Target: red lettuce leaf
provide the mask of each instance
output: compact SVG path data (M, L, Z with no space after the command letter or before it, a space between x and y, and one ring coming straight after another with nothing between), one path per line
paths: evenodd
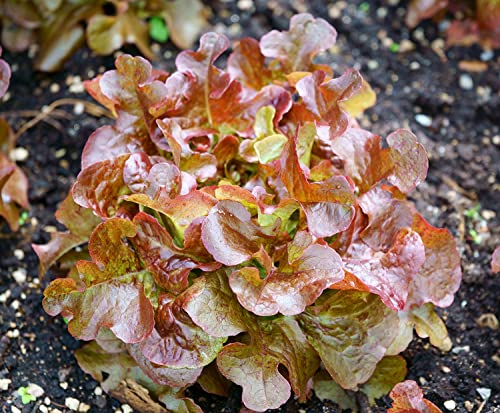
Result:
M500 246L497 246L494 251L492 255L491 262L491 269L493 273L495 273L500 272Z
M123 168L123 180L132 193L141 193L145 194L151 198L158 198L164 196L168 198L173 198L181 191L181 172L173 163L167 162L161 157L150 157L144 153L140 152L132 153L126 161Z
M256 91L261 89L270 83L273 75L271 70L265 66L265 56L261 53L259 43L257 40L250 38L244 38L238 42L228 60L228 72L232 78L237 79L243 83L245 87L249 88Z
M156 311L155 327L150 336L146 337L140 344L141 350L145 357L153 363L177 369L185 368L196 369L207 365L214 360L221 349L226 338L219 338L209 335L193 322L189 316L183 309L184 303L190 299L190 290L187 290L184 294L176 298L167 294L160 295L158 307Z
M141 351L140 344L129 344L127 348L130 355L145 374L157 384L179 388L188 386L196 382L202 372L202 368L196 368L192 369L186 368L171 368L155 364L148 360Z
M393 401L391 408L386 412L391 413L442 413L440 409L431 402L423 397L423 393L416 382L411 380L407 380L396 385L389 394Z
M201 223L193 222L186 232L189 236L185 238L186 247L182 248L177 247L172 237L165 228L161 226L157 220L146 213L141 212L135 216L133 221L137 229L137 234L132 240L138 254L143 261L146 267L153 275L157 285L173 293L179 293L185 290L189 285L188 278L190 272L195 268L199 268L205 271L212 271L221 265L212 261L210 255L199 241L200 229Z
M304 120L313 120L320 124L329 126L329 134L331 139L341 135L346 129L349 123L349 116L343 108L342 103L352 97L361 90L363 81L361 75L355 69L349 69L340 77L329 80L325 80L326 74L321 71L317 71L303 78L297 82L296 87L297 92L302 99L302 104L307 113Z
M275 30L261 37L260 46L261 51L264 56L276 59L280 62L282 72L286 74L298 71L311 71L316 70L312 59L320 52L325 51L334 46L337 37L337 33L333 27L327 22L320 18L315 19L312 15L303 13L292 17L290 21L290 27L289 31L280 32Z
M420 21L431 17L448 6L448 0L412 0L409 5L407 14L406 19L406 24L411 28L417 26Z
M308 383L319 366L319 359L294 319L287 317L281 317L271 321L256 321L250 328L250 344L232 343L225 346L217 357L217 364L220 371L226 378L243 387L242 401L248 409L259 411L276 408L285 402L290 397L290 383L299 400L305 400L308 392ZM290 382L279 372L280 363L288 369Z
M0 216L4 217L9 225L12 231L17 231L19 227L19 215L20 207L28 210L29 206L27 193L28 191L28 179L19 167L6 156L0 152Z
M427 174L428 164L428 160L426 152L422 145L418 143L416 137L410 132L404 129L400 129L390 134L387 138L387 142L390 148L390 156L394 165L391 173L388 178L389 182L398 187L402 192L407 193L414 189L420 183L425 180Z
M190 299L184 303L184 309L195 323L199 326L207 333L215 337L223 337L234 336L242 332L247 331L247 324L249 317L236 300L228 284L227 274L222 270L197 278L190 290Z
M417 275L412 277L409 287L408 300L406 306L419 305L429 302L441 307L446 307L452 304L454 294L460 285L461 278L460 259L455 240L448 230L436 228L427 223L421 215L416 212L413 206L406 201L391 197L391 193L380 188L374 188L361 197L360 202L361 209L368 215L368 225L361 233L361 238L375 250L387 251L395 242L398 232L404 228L410 228L419 235L424 246L425 254L425 261L420 268Z
M70 278L54 280L45 291L43 303L45 311L52 315L62 314L69 320L68 329L72 335L83 340L95 339L101 327L108 327L118 338L127 343L139 342L151 334L154 324L154 312L152 304L146 296L141 281L140 264L135 254L122 239L122 237L134 237L136 228L130 221L116 217L99 225L91 236L89 243L89 253L94 261L79 261L77 265L80 281Z
M215 207L211 209L202 226L202 239L206 249L211 253L216 261L229 266L240 264L245 261L250 259L252 255L259 251L261 245L272 242L273 232L267 233L252 221L250 213L239 202L228 200L222 200Z
M344 268L362 282L366 290L378 295L387 306L395 310L403 310L407 302L410 285L417 276L426 259L424 245L420 237L416 232L403 228L397 235L393 245L386 253L375 253L368 248L364 248L361 244L351 255L343 259ZM347 284L347 288L353 287Z
M92 210L77 205L74 201L71 194L71 192L61 204L56 212L56 219L62 224L66 226L68 230L64 232L58 232L51 234L51 239L47 244L41 245L32 244L32 246L40 261L39 273L42 277L50 267L61 257L66 253L75 247L88 241L91 234L94 229L102 220L94 215Z
M344 163L343 166L346 174L355 182L361 193L367 192L370 188L388 175L391 169L392 161L387 149L382 149L380 137L362 129L358 128L348 128L344 133L331 141L331 147L334 153L340 157Z
M302 313L305 307L314 303L324 290L333 284L343 279L344 274L340 257L334 250L324 245L312 244L306 247L296 258L289 255L289 264L270 271L264 279L260 278L259 270L254 267L245 267L232 273L230 277L230 285L238 300L243 307L259 316L268 316L280 313L286 315L294 315Z
M85 168L96 162L108 159L112 159L119 155L140 151L155 155L156 150L152 138L158 133L155 129L155 119L164 111L159 108L166 98L167 90L164 81L168 74L161 72L153 72L150 63L140 57L132 57L128 55L122 55L115 60L116 70L109 71L94 80L85 83L87 89L92 96L119 117L115 126L104 126L96 130L89 139L82 154L82 168Z
M299 162L295 141L290 140L283 150L281 161L281 169L280 176L291 197L300 203L306 215L309 231L317 237L331 236L348 228L353 218L353 211L354 195L351 186L345 177L337 176L322 182L308 182Z
M11 74L11 70L9 65L5 60L1 59L0 60L0 98L2 98L5 94L9 86ZM2 54L2 49L0 46L0 57Z
M135 366L134 360L125 352L114 354L110 354L104 350L95 342L92 342L75 351L75 356L80 368L90 375L101 384L102 388L106 391L112 390L118 386L120 382L126 378L129 370Z
M114 216L119 207L120 202L120 196L125 195L130 192L124 181L123 175L123 171L129 155L123 155L111 160L106 160L94 163L87 167L80 172L72 188L72 195L75 202L82 207L91 209L98 217L107 218Z
M421 305L425 303L430 302L439 307L447 307L451 305L453 301L455 293L458 289L461 281L462 275L460 264L460 256L456 246L456 242L451 233L446 229L441 229L434 227L425 221L421 214L415 213L412 229L419 234L423 242L425 249L426 260L419 272L418 276L413 279L410 286L409 301L409 305Z
M327 370L335 381L345 389L357 390L358 385L368 380L375 370L377 364L383 357L398 332L398 317L396 312L392 311L382 303L378 296L367 293L355 291L341 291L327 297L322 302L308 308L299 318L300 325L312 346L316 349Z
M167 199L153 200L143 194L134 194L127 197L128 201L147 207L164 215L168 218L168 224L170 232L177 244L182 245L185 241L187 229L196 221L208 214L211 209L217 202L213 197L202 191L194 190L186 194L177 196L173 199ZM197 248L201 248L200 243L196 243Z

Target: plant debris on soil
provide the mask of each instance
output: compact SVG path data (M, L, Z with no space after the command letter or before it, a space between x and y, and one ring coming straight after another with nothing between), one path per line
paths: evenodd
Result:
M408 364L408 378L418 382L427 398L444 411L484 413L500 411L500 347L498 275L492 274L490 266L491 253L500 242L499 174L500 170L500 55L475 46L446 48L438 27L427 21L411 32L405 25L406 2L397 0L377 1L222 0L210 2L213 29L223 32L234 40L247 36L259 38L272 29L285 30L293 13L306 12L329 20L339 32L337 44L331 55L323 57L338 74L348 67L357 67L377 93L378 104L366 113L360 124L383 136L400 127L411 128L430 155L429 176L412 195L417 208L432 225L448 228L456 238L462 258L463 282L452 306L439 312L446 322L453 345L451 352L443 353L430 346L427 340L416 339L403 354ZM105 117L94 117L84 102L72 101L70 105L57 107L68 114L54 123L38 122L26 131L17 142L18 163L29 178L31 208L18 233L11 233L5 221L0 224L0 412L132 412L131 408L107 396L95 381L79 369L72 352L82 344L69 335L62 317L53 318L45 314L41 305L43 289L56 274L53 270L41 281L38 276L38 261L31 247L32 243L45 243L58 227L53 214L80 170L80 153L89 133L110 120ZM67 62L62 71L52 75L36 74L32 68L32 52L16 55L4 52L3 58L11 64L13 73L10 88L0 108L1 113L16 131L32 118L27 111L42 111L55 100L65 98L89 100L81 82L113 67L114 56L99 57L82 48ZM228 399L207 395L197 386L188 393L206 412L240 412L240 390L236 385ZM292 399L278 412L339 412L335 404L314 398L303 406ZM173 69L177 49L171 45L157 46L152 47L158 55L155 65L168 71ZM374 411L386 411L391 401L385 396ZM123 50L134 55L138 51L131 47Z

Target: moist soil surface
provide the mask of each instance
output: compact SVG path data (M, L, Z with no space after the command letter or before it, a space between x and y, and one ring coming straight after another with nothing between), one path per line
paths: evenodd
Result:
M209 6L213 12L211 23L217 31L223 31L234 40L247 36L260 37L271 29L286 29L292 14L306 11L329 20L339 32L338 45L327 58L337 74L349 66L359 69L378 94L378 102L361 120L361 125L383 136L400 127L410 127L426 148L430 156L429 178L411 195L418 209L433 225L450 229L457 240L462 259L463 282L452 306L439 312L446 322L453 345L451 352L443 353L430 346L426 340L416 339L403 354L408 364L408 378L418 381L427 397L444 411L488 413L500 411L499 329L497 321L499 305L498 275L491 274L490 255L500 240L499 153L500 137L499 54L484 51L480 46L444 48L443 35L433 22L424 22L417 30L409 31L403 23L407 4L397 0L380 2L272 1L251 0L247 1L214 1ZM51 318L42 309L42 292L54 274L40 280L37 273L38 260L31 248L31 243L46 243L57 225L53 214L80 170L79 156L89 134L110 119L93 117L78 105L60 107L67 112L67 119L59 119L62 129L40 122L18 138L17 146L28 150L28 157L18 163L29 178L31 210L19 232L13 234L2 220L0 238L0 379L12 380L6 390L0 390L0 412L72 411L66 406L69 397L75 399L83 412L88 404L91 412L131 411L103 393L98 384L79 369L72 352L82 344L70 336L61 317ZM113 57L99 57L82 48L65 65L63 70L52 75L34 73L30 53L14 55L4 52L4 58L12 65L13 73L8 97L0 108L16 131L28 120L23 111L38 110L60 98L89 99L80 82L113 67ZM196 387L188 393L208 412L238 412L241 408L239 388L235 387L228 399L211 397ZM335 404L314 399L303 406L291 399L279 412L339 412ZM43 389L45 395L24 406L15 391L33 382ZM177 50L170 45L158 47L157 66L172 71ZM464 70L464 61L483 61L484 70L471 72ZM385 411L390 405L390 398L382 398L372 411ZM467 211L479 204L479 215L472 217ZM25 273L26 281L13 277Z

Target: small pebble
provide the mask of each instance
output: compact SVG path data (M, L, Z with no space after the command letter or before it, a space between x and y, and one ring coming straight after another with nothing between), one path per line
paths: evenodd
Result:
M9 389L8 388L12 381L9 379L0 379L0 389L1 391L5 391Z
M415 117L416 122L425 127L430 127L432 124L432 118L426 115L422 114L416 114Z
M62 389L66 390L68 387L68 383L66 382L60 382L59 385Z
M103 393L103 391L101 387L97 386L94 390L94 394L98 396L102 395Z
M13 271L12 275L15 281L19 284L26 282L27 274L27 273L26 269L22 268L20 268Z
M14 406L11 406L11 412L14 413L22 413L21 410Z
M0 295L0 303L6 303L7 299L11 296L11 291L9 290L7 290L1 294Z
M467 74L462 74L459 79L459 87L465 90L469 90L473 89L474 85L473 81L471 76Z
M252 9L254 5L252 0L239 0L237 3L237 7L241 10L248 10Z
M34 383L29 383L28 388L28 393L33 396L37 398L42 396L44 393L44 392L43 388L38 385Z
M464 406L467 411L470 412L472 411L474 406L473 403L467 400L467 401L464 402Z
M39 409L40 412L44 413L48 413L49 411L47 407L48 406L42 405L40 405L38 409Z
M452 351L455 354L457 354L461 352L466 352L466 353L470 352L470 346L468 345L464 345L466 346L458 346L453 348Z
M486 50L481 53L480 58L483 61L487 61L491 60L494 56L494 54L492 50Z
M83 402L79 403L78 412L86 413L87 412L90 410L91 406ZM132 410L131 411L132 413Z
M420 67L420 63L416 61L412 61L414 62L411 62L409 68L410 66L410 70L418 70Z
M487 400L490 398L491 394L491 389L489 388L477 388L476 390L477 392L483 400Z
M77 115L81 115L84 112L85 108L83 103L81 102L77 102L74 106L73 113Z
M65 400L65 406L69 408L70 410L77 411L80 403L80 401L76 399L71 397L67 397Z
M455 409L457 405L455 401L453 400L448 400L444 402L444 406L446 409L451 411Z
M20 261L24 259L24 255L25 255L23 250L19 249L15 249L14 252L14 256Z
M123 404L121 407L122 412L125 413L133 413L133 409L127 404Z
M442 366L441 369L444 373L450 373L451 371L451 369L450 368L446 366Z
M373 70L377 69L379 67L379 63L375 60L369 60L367 64L368 69Z
M16 147L10 152L10 156L12 160L16 161L21 162L25 161L28 157L29 156L29 152L26 148L22 147Z
M56 83L52 83L50 86L50 92L53 93L58 93L60 90L60 85Z

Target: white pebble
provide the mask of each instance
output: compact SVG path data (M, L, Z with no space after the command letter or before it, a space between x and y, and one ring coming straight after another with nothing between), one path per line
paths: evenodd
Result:
M10 156L12 160L16 161L21 162L25 161L28 157L29 156L29 152L26 148L22 147L16 147L10 152Z
M23 260L25 255L23 250L19 249L15 249L14 252L14 256L19 260Z
M237 7L241 10L249 10L253 8L253 1L251 0L239 0L237 3Z
M67 397L65 400L65 406L69 408L70 410L77 411L80 403L80 401L76 399L71 397Z
M466 346L459 346L455 347L452 349L452 353L457 354L461 352L466 352L466 353L470 352L470 346L468 345L464 345Z
M432 118L426 115L422 114L416 114L415 117L416 122L425 127L428 127L432 125Z
M84 413L88 412L90 410L91 406L83 402L81 402L78 408L78 411Z
M473 81L470 75L466 74L462 74L459 79L459 85L462 89L466 90L470 90L473 89L474 85Z
M491 60L494 56L494 54L492 50L486 50L481 53L480 58L483 61L487 61Z
M8 338L18 338L20 334L18 329L13 329L15 330L8 330L6 334Z
M74 106L73 112L75 113L73 114L79 115L83 113L85 109L84 104L81 102L77 102Z
M444 402L444 406L446 409L451 411L455 409L457 405L455 401L453 400L448 400Z
M26 269L22 268L18 268L20 269L16 269L12 274L13 277L16 282L20 284L26 282L27 274L27 273Z
M34 383L29 383L28 388L28 393L33 396L37 398L42 396L44 393L44 392L43 388L38 385Z
M490 398L491 394L491 389L487 388L477 388L476 390L479 395L480 395L483 400L487 400Z
M49 410L48 409L45 405L40 405L39 407L39 411L43 413L48 413Z
M14 413L22 413L21 410L14 406L11 406L11 412Z
M369 60L367 64L367 66L370 70L374 70L378 68L379 67L379 63L375 60Z
M6 303L7 299L9 298L11 294L10 290L6 290L4 293L0 294L0 303Z
M9 379L0 379L0 389L1 391L5 391L9 389L8 388L12 381Z
M60 90L60 85L56 83L52 83L50 86L50 92L53 93L58 93Z
M78 83L74 83L70 85L69 90L70 93L83 93L85 90L84 84L80 82Z
M66 382L60 382L59 385L62 389L66 390L68 387L68 383Z
M121 408L123 412L124 413L132 413L133 411L133 409L127 404L123 404L121 407Z

